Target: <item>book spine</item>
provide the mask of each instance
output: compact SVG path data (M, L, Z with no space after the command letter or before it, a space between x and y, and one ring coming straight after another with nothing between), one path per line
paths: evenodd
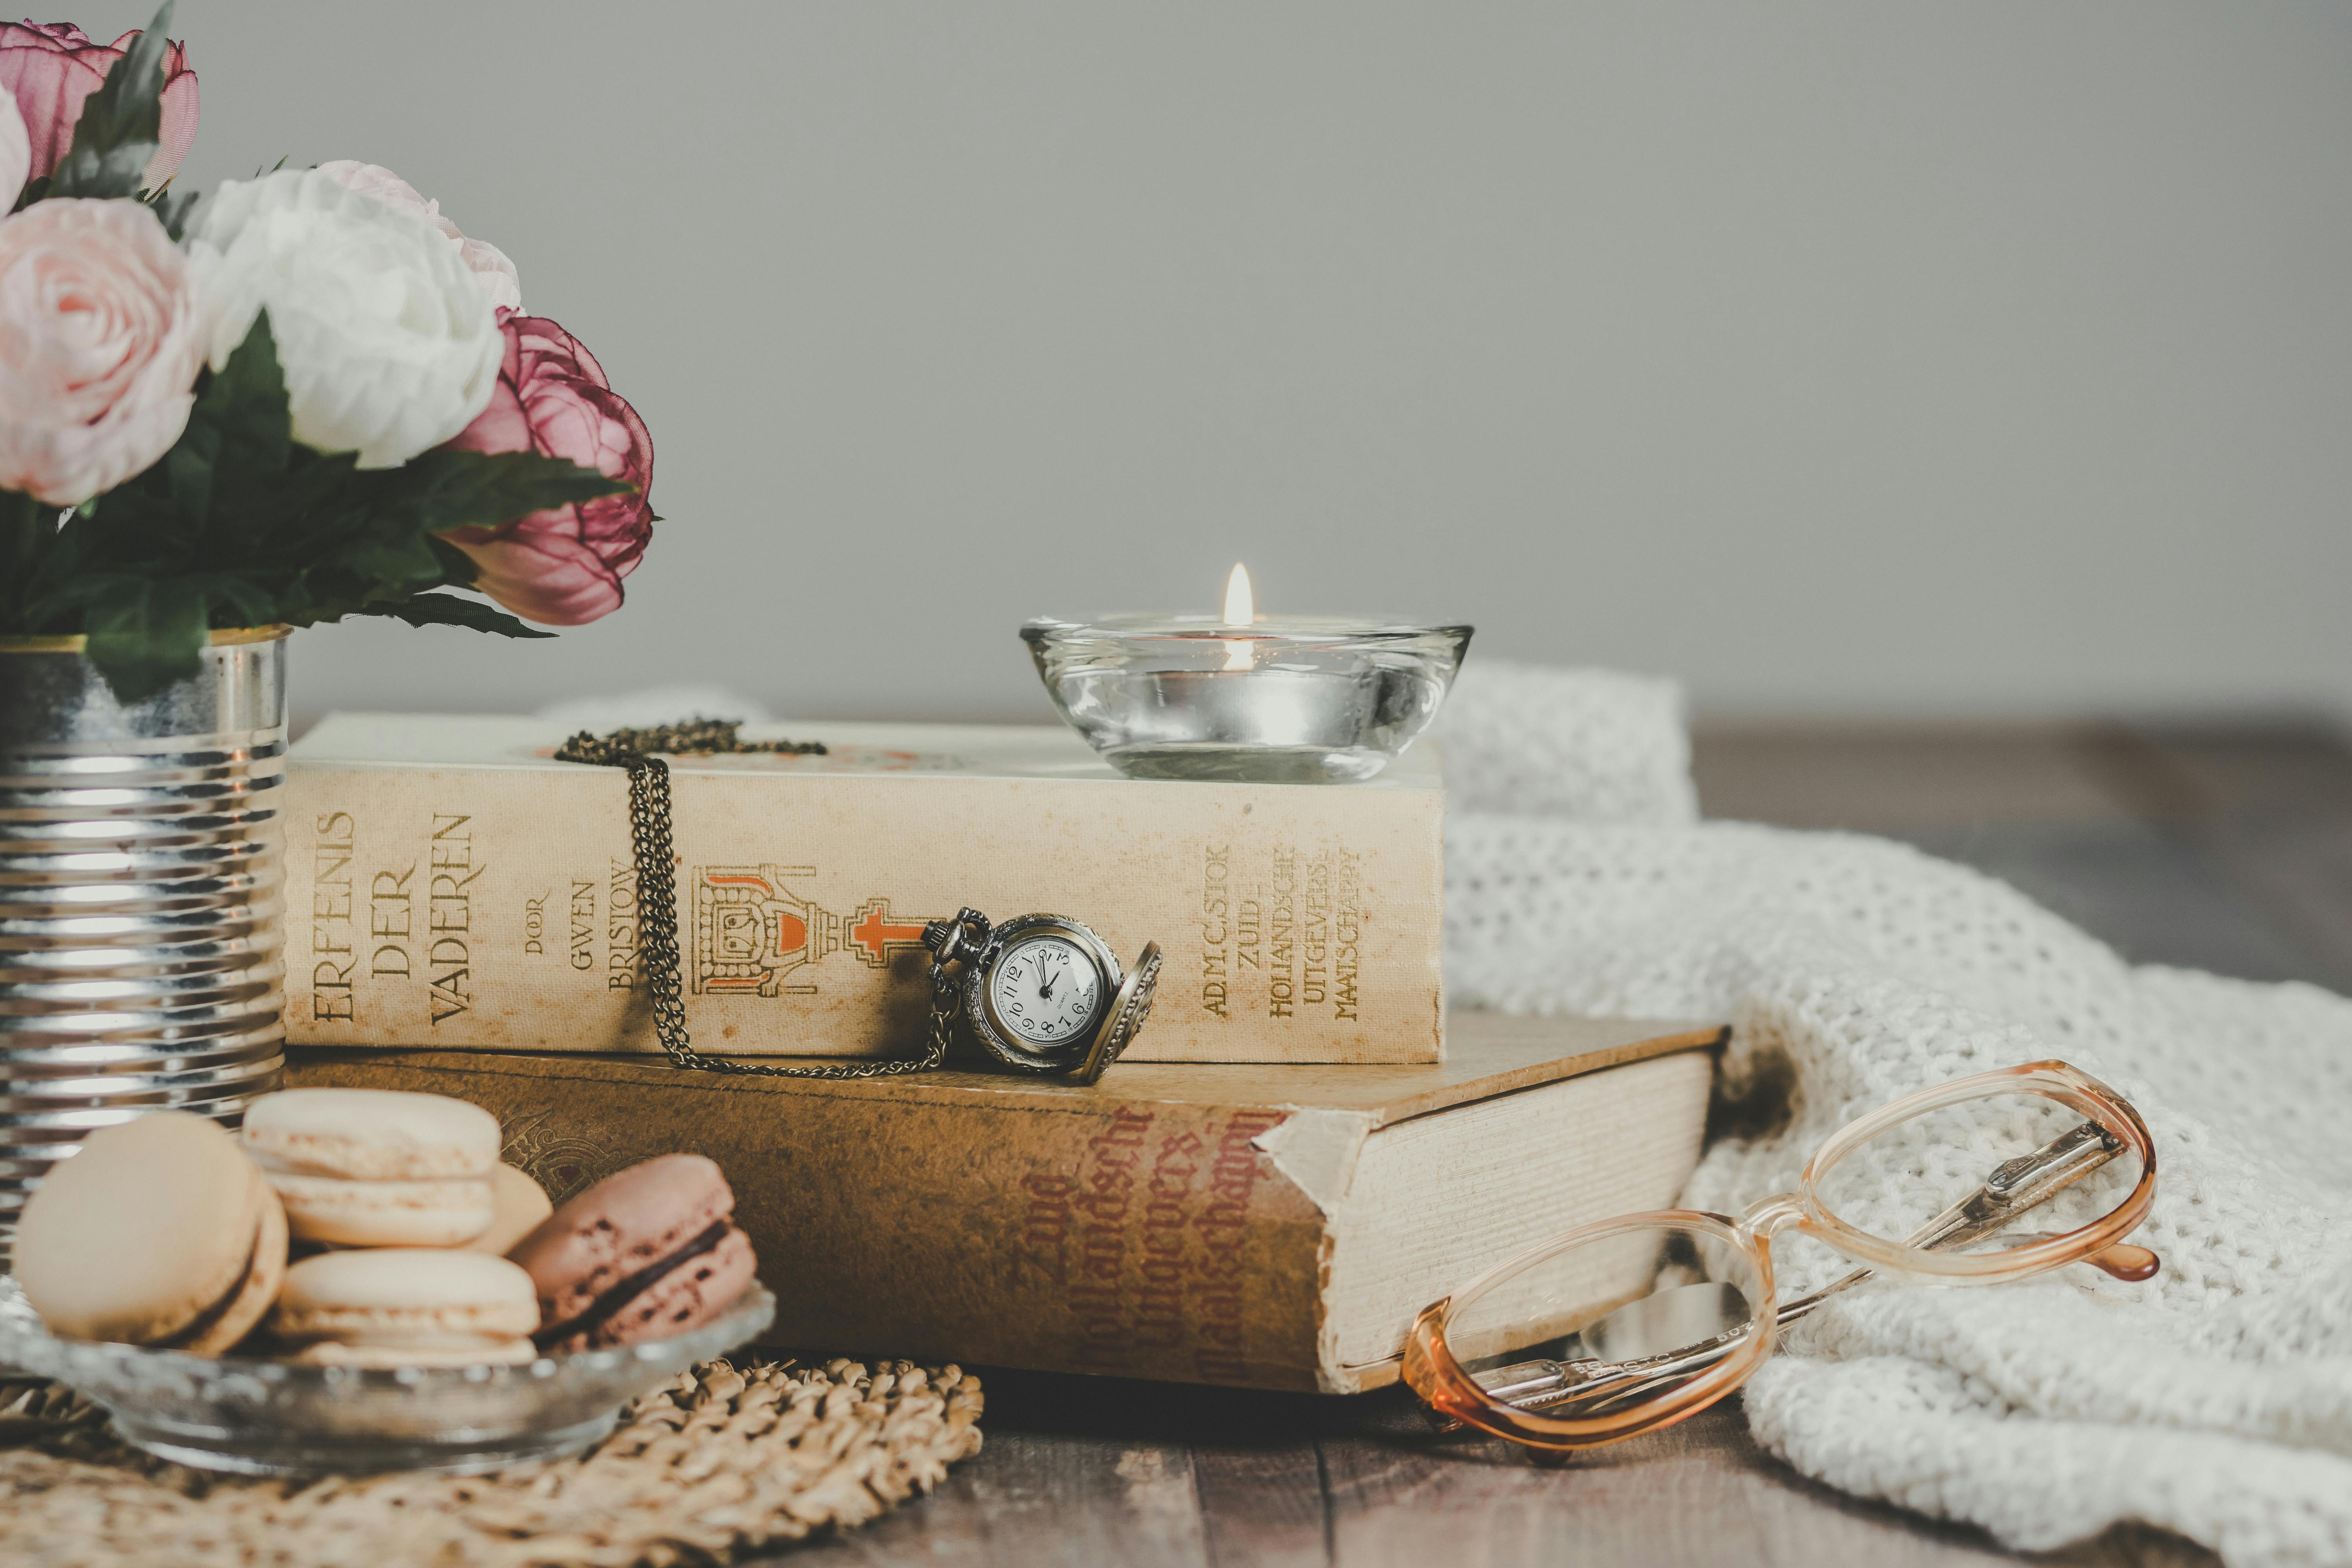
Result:
M1129 1055L1135 1060L1405 1062L1438 1060L1442 1049L1442 796L1434 790L1275 789L1085 780L677 774L672 780L684 1003L696 1049L722 1054L897 1056L920 1049L929 991L922 923L970 904L998 919L1045 910L1084 921L1129 963L1149 940L1160 943L1165 962L1150 1020ZM616 770L337 766L294 762L288 781L288 1039L294 1044L652 1051L625 777Z
M1324 1215L1255 1144L1286 1118L1282 1109L1065 1099L1044 1110L1013 1096L973 1095L954 1102L815 1082L783 1094L668 1068L618 1068L635 1080L568 1068L564 1058L517 1058L464 1053L296 1050L289 1084L399 1089L451 1095L484 1105L502 1121L506 1157L562 1200L622 1167L668 1151L701 1152L725 1170L779 1310L766 1342L798 1348L1276 1389L1318 1389L1318 1310L1328 1234Z

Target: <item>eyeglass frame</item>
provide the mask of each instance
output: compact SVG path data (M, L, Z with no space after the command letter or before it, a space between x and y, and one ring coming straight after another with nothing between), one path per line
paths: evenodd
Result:
M2137 1110L2116 1090L2066 1062L2053 1059L1971 1075L1904 1097L1838 1131L1809 1158L1796 1192L1760 1199L1738 1216L1674 1209L1627 1215L1579 1226L1521 1251L1421 1311L1407 1336L1402 1376L1441 1425L1462 1424L1533 1448L1567 1452L1612 1443L1664 1428L1716 1404L1743 1384L1773 1349L1780 1327L1880 1268L1958 1286L2014 1282L2112 1252L2145 1220L2154 1198L2158 1163L2151 1135ZM1573 1404L1602 1406L1592 1416L1560 1416L1513 1401L1463 1366L1445 1342L1444 1322L1457 1298L1475 1298L1495 1283L1561 1252L1622 1234L1671 1228L1717 1241L1744 1254L1754 1268L1762 1304L1742 1330L1699 1346L1616 1365L1616 1374L1573 1385ZM1985 1184L1901 1243L1873 1236L1842 1220L1821 1200L1819 1184L1844 1158L1894 1126L1937 1110L2005 1093L2035 1094L2077 1111L2089 1124L1997 1168ZM2126 1152L2139 1159L2139 1178L2123 1202L2106 1215L2067 1233L1987 1254L1940 1250L1992 1233L2105 1162ZM1770 1242L1792 1229L1867 1266L1786 1307L1777 1305ZM2153 1253L2144 1265L2101 1263L2120 1278L2144 1279L2156 1270ZM1673 1361L1703 1357L1703 1368L1685 1380ZM1640 1395L1663 1376L1674 1385L1650 1398ZM2104 1137L2084 1138L2092 1126Z

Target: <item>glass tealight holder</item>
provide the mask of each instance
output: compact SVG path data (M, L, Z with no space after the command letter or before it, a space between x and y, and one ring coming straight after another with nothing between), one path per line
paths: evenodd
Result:
M1121 615L1078 622L1040 617L1021 628L1042 680L1064 719L1119 772L1135 778L1305 784L1350 783L1372 778L1405 750L1433 719L1464 657L1474 628L1316 616L1287 616L1234 626L1211 616Z

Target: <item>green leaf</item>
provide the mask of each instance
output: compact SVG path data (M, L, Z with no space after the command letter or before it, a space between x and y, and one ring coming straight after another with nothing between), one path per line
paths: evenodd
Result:
M112 581L84 614L87 654L122 703L143 700L174 681L198 673L209 627L205 595L200 587L189 582L121 578Z
M125 197L139 194L144 170L159 147L167 27L175 0L165 0L154 19L110 69L103 84L85 99L68 154L54 173L48 195L55 196Z
M634 487L564 459L524 452L484 453L442 447L425 452L398 468L371 471L364 476L374 491L378 516L399 511L426 531L436 533L467 525L497 526L541 510L629 491Z
M521 638L553 637L555 633L531 626L483 601L450 594L430 593L359 613L383 615L401 619L413 626L446 625Z
M176 244L184 241L186 223L200 195L194 191L173 192L167 189L148 192L143 199L163 224L169 237Z
M182 518L158 470L152 469L130 482L80 505L63 524L49 560L36 578L32 592L41 595L62 587L85 569L98 573L160 577L187 575L223 565L199 558L196 535Z
M200 584L216 605L209 619L234 626L250 626L274 624L277 620L275 597L267 589L238 575L214 573L200 580Z
M425 535L411 532L400 537L364 540L339 556L340 563L383 584L388 593L415 592L438 584L443 578L442 565Z
M212 376L191 414L188 427L164 460L170 492L182 516L199 531L212 524L217 499L224 521L249 531L253 509L285 473L292 446L289 397L268 312L264 310L222 370Z
M86 502L67 519L23 589L23 616L28 629L39 633L68 634L81 630L79 614L100 591L110 592L119 580L176 575L179 555L156 519L154 506L135 489L126 487L109 493L102 521L96 501ZM171 521L166 507L162 524Z
M0 490L0 635L25 635L36 629L27 614L33 583L56 545L58 509L19 492Z
M435 535L429 541L444 568L445 581L447 584L459 587L471 587L478 578L478 563L464 551Z
M46 198L49 193L51 176L42 175L27 181L22 188L11 211L21 211L34 203Z
M301 569L329 557L364 530L371 513L362 489L356 481L356 452L322 456L297 444L290 449L289 469L231 496L216 483L216 508L248 556L287 569Z

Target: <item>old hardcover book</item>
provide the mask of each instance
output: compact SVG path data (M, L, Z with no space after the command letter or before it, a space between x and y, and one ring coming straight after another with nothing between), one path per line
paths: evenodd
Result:
M1516 1018L1457 1012L1444 1064L1381 1066L1120 1064L1091 1089L962 1071L848 1083L719 1077L616 1056L508 1055L425 1050L293 1051L292 1083L416 1089L474 1100L502 1119L508 1154L560 1198L635 1160L675 1150L703 1152L726 1169L780 1308L772 1342L794 1347L1278 1389L1357 1392L1393 1382L1409 1321L1419 1309L1525 1246L1583 1222L1670 1205L1698 1157L1718 1029L1670 1023ZM1626 1297L1650 1259L1618 1256L1599 1263L1586 1285L1594 1302Z
M919 1049L929 993L922 923L973 904L998 920L1042 910L1084 921L1128 963L1151 940L1166 955L1153 1015L1130 1054L1136 1060L1415 1062L1442 1058L1442 784L1433 747L1418 747L1381 779L1346 788L1127 781L1062 727L840 725L793 726L794 738L825 742L825 756L742 754L675 759L672 769L685 1009L698 1049L733 1054L890 1056ZM599 1051L654 1049L638 934L626 780L619 770L553 762L563 727L523 718L331 715L293 748L288 783L288 1035L291 1043Z

